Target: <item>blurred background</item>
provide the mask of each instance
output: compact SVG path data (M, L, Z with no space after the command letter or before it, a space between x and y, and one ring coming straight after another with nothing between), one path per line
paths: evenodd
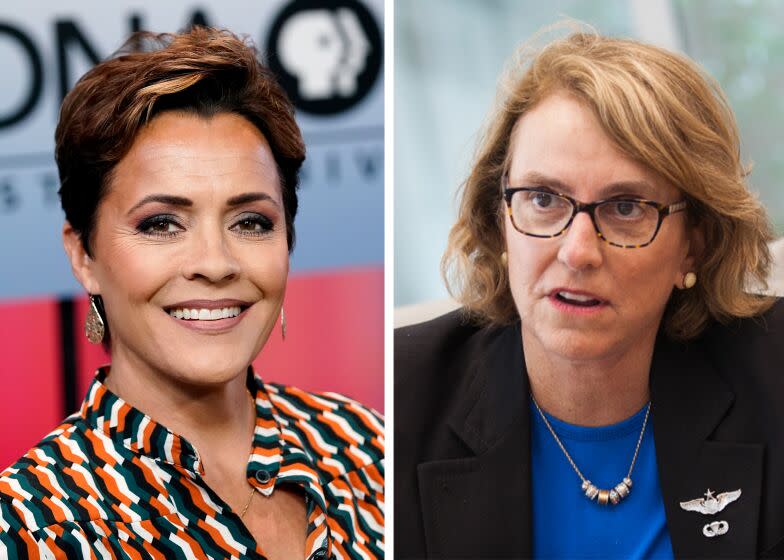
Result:
M514 48L541 28L566 17L592 24L602 34L635 38L689 55L720 82L735 112L740 127L743 160L754 164L749 183L766 205L779 237L784 231L784 108L784 2L773 0L552 0L545 2L530 0L395 0L395 74L394 97L395 131L395 255L395 306L406 306L449 297L440 276L439 264L457 208L455 193L468 174L478 132L494 98L497 79Z
M61 245L62 212L57 194L59 183L53 156L53 135L62 98L84 72L118 48L132 30L171 32L197 24L224 27L251 38L278 75L297 106L297 117L308 149L302 176L296 242L286 298L287 335L284 343L277 327L254 365L266 381L282 382L314 391L339 391L381 410L383 406L383 111L383 0L267 0L259 3L240 0L99 1L83 0L66 3L44 0L3 4L0 10L0 201L0 411L0 470L12 462L79 406L96 367L110 360L98 346L89 345L82 331L87 308L85 294L73 278Z

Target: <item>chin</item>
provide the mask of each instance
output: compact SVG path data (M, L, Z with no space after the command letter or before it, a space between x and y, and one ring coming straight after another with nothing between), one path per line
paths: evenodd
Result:
M252 360L251 354L236 350L232 353L221 351L205 351L205 348L191 350L176 356L172 356L166 365L162 365L162 369L174 378L187 385L194 386L214 386L224 384L245 373L246 369ZM245 360L245 354L248 354Z
M541 338L544 347L551 353L572 361L587 361L600 360L609 356L617 346L606 332L565 330L550 334Z

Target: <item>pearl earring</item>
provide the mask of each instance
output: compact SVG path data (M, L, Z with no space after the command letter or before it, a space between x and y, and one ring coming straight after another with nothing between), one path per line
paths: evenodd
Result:
M697 282L697 275L693 272L689 272L684 275L683 280L683 288L688 289L692 288Z
M505 266L507 265L508 261L508 255L506 251L505 251L501 253L500 258L501 263Z

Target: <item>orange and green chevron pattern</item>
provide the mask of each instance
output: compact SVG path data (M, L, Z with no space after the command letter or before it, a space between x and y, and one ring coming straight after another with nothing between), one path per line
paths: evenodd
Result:
M235 512L206 485L198 452L191 444L107 390L102 382L107 372L98 371L80 411L70 417L0 476L0 558L126 559L264 559L263 543L257 543ZM374 411L335 393L313 394L283 385L265 384L249 370L248 385L255 398L257 416L253 449L247 464L248 482L266 496L281 484L296 484L303 490L308 512L307 559L378 559L384 557L384 512L383 419Z

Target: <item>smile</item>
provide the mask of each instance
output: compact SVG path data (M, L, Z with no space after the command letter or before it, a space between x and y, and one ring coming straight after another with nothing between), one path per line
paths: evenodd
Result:
M235 317L239 315L241 311L240 306L233 306L218 309L194 308L177 308L168 310L169 314L177 319L195 321L213 321Z

